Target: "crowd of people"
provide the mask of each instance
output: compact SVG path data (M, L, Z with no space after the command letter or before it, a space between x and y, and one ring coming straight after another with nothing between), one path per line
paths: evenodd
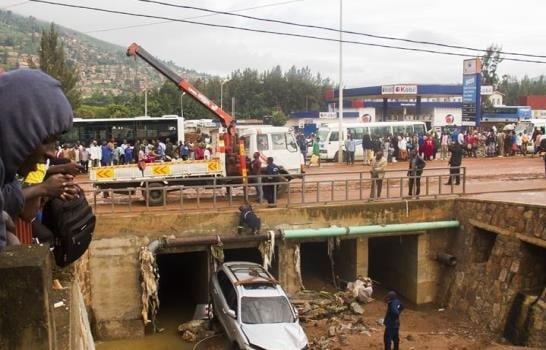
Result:
M382 184L387 164L404 161L409 161L408 172L408 180L409 196L420 196L420 180L427 161L438 159L447 160L450 168L450 176L446 185L459 185L461 181L460 176L460 169L463 157L510 157L518 155L543 154L546 173L546 143L545 130L536 128L530 136L525 132L515 133L513 126L499 131L494 126L488 130L461 130L456 128L451 131L446 130L440 133L434 131L424 134L409 134L387 135L383 137L365 134L362 138L363 164L370 166L371 185L370 198L375 200L381 196ZM307 159L308 147L312 149L312 157L318 157L320 166L319 138L312 134L307 138L302 134L297 134L297 140L304 159ZM353 135L349 133L344 143L344 159L347 165L354 165L357 143Z
M361 145L363 152L363 165L370 165L374 158L374 154L381 150L388 162L407 161L412 150L416 150L421 157L426 161L438 159L443 160L449 159L451 145L457 143L462 146L463 157L507 157L519 155L538 154L541 149L541 142L545 137L545 130L536 128L531 135L524 132L516 133L513 129L499 131L494 126L488 130L462 130L455 128L451 131L446 130L440 133L435 130L425 134L414 133L378 136L363 135ZM299 147L305 159L308 159L308 148L312 147L312 154L320 157L318 136L312 134L307 137L300 133L297 137ZM357 143L355 137L349 133L344 143L344 160L349 165L354 165Z
M190 141L174 143L168 138L164 140L138 140L133 144L125 140L119 143L113 139L109 141L102 141L92 140L88 147L79 141L72 144L65 143L61 145L57 142L56 153L56 157L66 159L75 164L80 164L86 173L90 167L95 167L116 165L137 164L141 162L150 163L158 161L187 160L207 160L212 157L213 151L210 145L204 137L200 137L195 143Z

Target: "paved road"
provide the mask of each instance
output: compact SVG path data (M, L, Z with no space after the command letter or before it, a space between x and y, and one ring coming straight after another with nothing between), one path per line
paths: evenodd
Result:
M430 196L459 195L482 194L498 192L527 191L546 191L546 178L544 172L544 162L541 158L510 157L510 158L464 159L463 164L467 174L465 186L449 186L443 185L448 179L447 161L436 160L427 162L422 182L421 196ZM304 204L323 203L367 200L370 191L369 168L361 163L350 166L333 163L323 163L321 167L312 167L307 169L303 199L301 180L294 180L291 185L290 196L284 195L279 200L279 206L298 205L304 200ZM220 209L238 206L243 202L240 189L235 189L231 205L225 189L218 189L215 202L211 190L200 191L198 202L196 190L185 190L181 205L180 191L171 192L168 197L166 207L153 207L147 208L140 196L129 198L123 195L115 195L113 200L97 197L97 213L120 212L140 212L144 210L162 211L167 210L198 210L214 208ZM388 164L388 183L384 181L382 199L395 199L407 196L406 162ZM525 200L525 196L520 196L520 200ZM499 196L491 196L487 198L498 198ZM516 196L505 196L510 199ZM89 196L93 204L94 198ZM317 195L317 185L319 190Z

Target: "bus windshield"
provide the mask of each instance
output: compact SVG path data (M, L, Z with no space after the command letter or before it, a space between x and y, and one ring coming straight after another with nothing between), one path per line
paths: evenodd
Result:
M516 134L525 133L529 135L532 135L534 130L533 129L533 124L528 122L524 122L517 124L517 126L515 128L515 132Z

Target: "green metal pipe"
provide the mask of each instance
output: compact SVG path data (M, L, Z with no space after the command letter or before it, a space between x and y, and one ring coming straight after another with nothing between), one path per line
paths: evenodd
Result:
M286 239L301 239L326 237L347 236L374 234L396 233L405 232L423 231L440 229L455 228L459 227L459 221L455 220L445 221L425 222L397 224L359 226L339 227L335 227L312 229L305 229L283 230L283 237Z

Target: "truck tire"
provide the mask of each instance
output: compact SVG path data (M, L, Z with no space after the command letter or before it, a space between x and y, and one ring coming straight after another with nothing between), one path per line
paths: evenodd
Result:
M144 188L143 190L143 194L145 201L147 201L148 205L153 206L158 206L163 204L164 202L164 191L162 188L164 185L160 183L150 183L149 182L148 187L149 190L147 192ZM156 188L158 189L153 189Z

